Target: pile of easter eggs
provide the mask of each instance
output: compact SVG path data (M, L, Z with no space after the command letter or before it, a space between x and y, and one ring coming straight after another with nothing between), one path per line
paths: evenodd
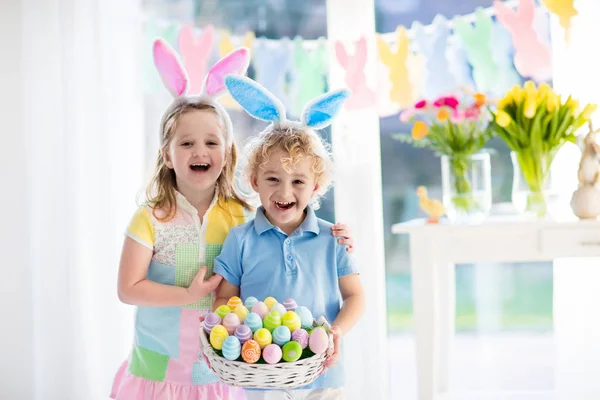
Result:
M225 358L232 361L237 360L249 363L265 362L269 364L275 364L281 362L294 362L303 357L324 353L328 349L329 339L326 330L322 327L313 327L313 314L307 307L298 306L294 300L290 298L281 303L271 296L259 302L255 297L248 297L244 303L239 297L235 296L228 300L227 304L219 307L212 313L208 314L204 320L203 329L209 337L211 346L221 355Z

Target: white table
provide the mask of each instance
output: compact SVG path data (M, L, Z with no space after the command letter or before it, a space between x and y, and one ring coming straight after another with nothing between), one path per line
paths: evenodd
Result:
M512 217L492 218L479 225L426 224L424 220L415 220L393 225L392 230L393 234L408 234L410 238L410 251L415 329L419 400L434 400L436 396L448 391L448 366L450 361L455 317L455 264L482 262L533 262L554 260L555 264L562 258L581 257L600 257L600 221L579 221L559 222L546 220L540 221L525 221Z

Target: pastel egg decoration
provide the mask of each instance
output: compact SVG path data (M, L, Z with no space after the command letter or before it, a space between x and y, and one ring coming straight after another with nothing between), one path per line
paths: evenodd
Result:
M278 302L274 297L268 296L264 301L264 302L270 311L274 305L278 303Z
M221 319L224 319L226 315L230 313L231 311L231 309L226 305L222 305L218 307L215 312Z
M286 311L297 311L295 310L299 307L298 306L294 299L290 298L289 298L284 301L283 306L285 307Z
M252 332L251 328L247 325L244 324L237 327L234 333L235 336L237 337L241 344L243 344L252 338Z
M224 341L229 335L227 330L224 326L219 324L215 326L212 330L210 334L210 342L213 347L218 350L222 349Z
M282 357L285 361L290 362L295 362L301 357L302 353L302 347L298 342L294 341L290 341L283 346L282 351Z
M296 330L301 328L301 320L299 316L293 311L287 311L284 315L282 319L282 323L283 325L288 327L292 333Z
M233 313L237 315L241 322L245 322L244 321L247 316L249 312L248 308L246 308L243 304L239 304L233 311Z
M263 326L271 332L272 332L278 327L282 325L282 321L281 316L278 311L272 310L265 317L263 321Z
M249 340L243 344L241 353L243 360L247 363L255 363L259 360L261 353L261 349L259 345L255 340Z
M251 310L252 312L258 314L262 320L267 314L268 314L269 310L268 306L264 303L259 301L260 302L255 303Z
M221 319L216 313L212 312L208 314L207 314L205 318L203 323L203 327L204 331L208 334L210 334L213 327L219 324L221 324L222 320Z
M312 352L316 354L320 354L326 351L329 345L329 338L327 333L324 328L318 327L313 329L309 336L309 347Z
M236 307L240 305L243 305L242 301L239 297L235 296L233 296L228 300L227 305L230 309L231 311L235 310Z
M234 313L228 313L223 320L222 324L227 330L229 335L233 335L237 327L241 325L241 323L239 317Z
M309 340L309 336L308 332L304 329L301 328L294 331L291 335L291 340L296 341L300 344L303 349L305 349L308 345Z
M259 300L255 297L251 296L247 298L244 303L245 307L249 310L251 310L253 307L258 301Z
M241 353L241 344L239 340L236 336L228 336L224 341L222 347L222 353L225 358L229 360L235 360L239 358Z
M265 328L262 328L257 330L254 334L253 338L259 345L261 349L263 349L267 346L272 343L272 336L270 331Z
M249 326L252 331L252 332L256 332L258 329L263 328L263 324L262 319L257 313L251 312L253 313L249 313L244 322L245 325Z
M279 362L281 360L282 356L282 350L278 345L274 344L269 344L269 345L265 347L262 353L262 356L265 361L269 364L275 364Z
M312 328L313 324L313 316L310 310L303 306L301 306L296 309L296 312L299 316L301 320L301 327L305 329L309 329Z
M284 345L291 340L291 333L289 329L285 326L277 326L272 333L273 344L274 343L280 346Z
M282 316L283 316L287 310L286 309L283 304L279 303L276 303L271 309L271 311L277 311L281 317Z

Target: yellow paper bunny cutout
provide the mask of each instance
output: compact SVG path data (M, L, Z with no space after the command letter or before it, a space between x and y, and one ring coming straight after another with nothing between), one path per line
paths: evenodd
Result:
M578 13L574 6L574 0L542 0L546 8L551 12L558 16L560 25L565 31L565 40L568 44L569 40L569 33L571 26L571 21L572 17L577 16Z
M219 49L220 57L223 57L233 51L236 47L232 41L230 35L227 31L222 31L220 34ZM236 110L242 110L238 103L234 100L229 93L227 93L220 97L218 101L226 108ZM255 35L254 32L247 32L243 39L241 46L246 47L252 50L252 45L255 39Z
M392 84L390 92L390 97L393 102L398 103L403 107L413 104L412 84L410 80L409 71L407 63L409 56L409 45L410 43L405 26L400 26L396 29L397 41L397 47L394 53L390 47L380 35L377 36L377 46L381 61L388 67L390 80Z

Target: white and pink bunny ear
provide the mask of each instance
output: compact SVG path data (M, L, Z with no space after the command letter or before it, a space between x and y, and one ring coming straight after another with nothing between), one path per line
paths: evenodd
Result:
M154 63L167 90L175 97L182 96L186 94L189 87L189 79L176 53L164 40L159 39L154 42L153 53Z
M250 52L248 48L244 47L240 47L232 51L216 63L209 71L205 80L203 90L202 92L211 97L217 97L222 94L227 90L225 83L225 77L230 74L237 74L241 75L245 74L250 62Z

